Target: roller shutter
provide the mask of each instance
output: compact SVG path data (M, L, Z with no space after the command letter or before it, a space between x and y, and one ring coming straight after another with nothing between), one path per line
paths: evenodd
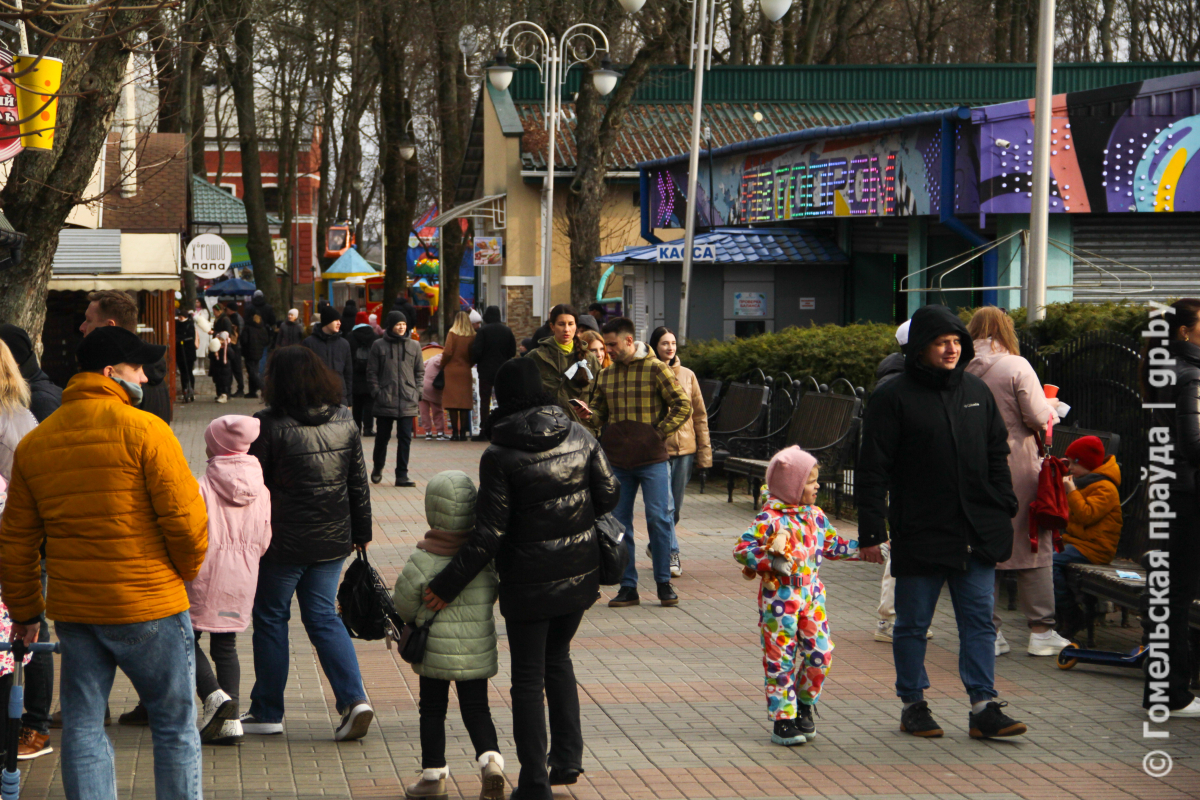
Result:
M1074 300L1092 302L1123 299L1138 301L1195 295L1200 292L1200 214L1131 213L1114 215L1079 215L1072 218L1074 257ZM1113 274L1107 276L1088 265L1088 260ZM1151 279L1122 264L1150 272ZM1131 289L1147 289L1152 282L1153 291L1132 293Z

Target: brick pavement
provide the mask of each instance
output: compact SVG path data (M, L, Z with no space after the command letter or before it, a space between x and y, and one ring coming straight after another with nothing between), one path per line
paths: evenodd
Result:
M726 504L720 485L701 495L693 482L679 528L686 574L676 582L682 604L669 610L652 603L619 611L599 604L587 614L575 640L574 657L581 693L586 773L575 787L558 787L557 797L612 800L652 798L970 798L974 800L1140 797L1149 800L1200 797L1200 721L1171 721L1169 740L1143 741L1140 672L1081 666L1063 673L1050 658L1027 658L1017 612L1002 611L1013 652L997 661L997 687L1031 729L1027 736L1011 741L976 742L966 736L966 701L957 676L957 646L948 596L939 606L928 654L931 705L948 734L941 740L919 740L899 732L890 647L873 641L880 569L862 563L829 563L823 568L837 653L820 707L817 741L790 750L770 745L755 620L754 584L742 580L729 555L733 543L755 513L745 494ZM204 748L207 798L398 798L420 767L415 675L380 642L355 643L378 721L365 741L338 745L330 738L337 718L332 695L294 613L285 736L249 737L239 748ZM423 487L441 469L459 468L474 476L483 444L416 441L411 472L419 488L372 487L376 540L369 552L387 581L393 580L424 530ZM147 729L109 727L116 751L121 797L152 797L152 743ZM209 420L223 413L253 413L258 404L240 399L218 407L206 390L198 403L181 407L175 427L197 475L204 466L202 431ZM475 798L479 789L469 741L452 708L446 735L453 797ZM512 778L518 769L511 742L506 658L490 689L493 711ZM56 753L29 763L24 798L63 797ZM1175 768L1165 780L1150 779L1140 768L1144 754L1160 747L1175 757ZM1125 650L1137 640L1134 629L1101 628L1099 645ZM238 639L243 668L242 696L248 699L253 679L249 632ZM111 698L114 717L136 703L129 683L119 676ZM508 649L501 624L500 649Z

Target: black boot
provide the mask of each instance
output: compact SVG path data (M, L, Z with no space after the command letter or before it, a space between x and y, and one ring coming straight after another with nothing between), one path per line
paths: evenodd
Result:
M379 484L382 479L382 467L376 467L371 474L370 479L373 484Z

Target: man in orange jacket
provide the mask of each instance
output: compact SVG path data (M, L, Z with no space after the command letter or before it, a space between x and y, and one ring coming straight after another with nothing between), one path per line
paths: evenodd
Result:
M194 643L184 582L196 577L207 550L206 509L176 436L160 418L135 408L146 380L143 367L161 360L166 348L145 343L125 328L108 326L95 329L80 344L77 355L81 369L64 389L62 406L18 445L8 499L0 531L0 586L14 622L12 637L36 642L43 611L54 621L62 652L62 773L66 797L116 800L116 785L112 749L103 731L106 704L117 667L127 675L147 708L154 747L156 797L189 800L202 798L201 755L194 702ZM50 601L45 608L41 589L39 548L45 545Z

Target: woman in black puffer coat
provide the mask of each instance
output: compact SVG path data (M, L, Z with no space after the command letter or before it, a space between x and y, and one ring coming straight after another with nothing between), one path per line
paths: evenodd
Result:
M261 462L265 484L271 494L272 542L261 560L253 610L253 646L256 677L249 714L242 719L246 734L281 733L289 658L288 623L293 594L298 598L304 626L332 688L342 717L334 740L358 739L365 735L372 718L353 645L337 613L336 596L343 560L356 549L364 551L372 538L370 495L359 433L349 410L341 405L342 389L339 380L308 347L290 346L274 351L268 361L264 393L267 408L255 415L262 427L249 452Z
M620 486L596 439L543 392L538 366L528 359L506 362L497 372L495 390L499 406L490 416L490 445L481 459L475 531L453 560L430 584L425 596L430 609L445 607L493 558L500 577L499 606L505 618L511 654L513 733L521 768L517 794L524 800L551 800L551 785L574 784L582 770L583 743L577 690L569 646L585 612L599 597L599 544L594 518L617 507ZM543 689L549 704L555 737L549 748L549 777L546 770L547 752Z

